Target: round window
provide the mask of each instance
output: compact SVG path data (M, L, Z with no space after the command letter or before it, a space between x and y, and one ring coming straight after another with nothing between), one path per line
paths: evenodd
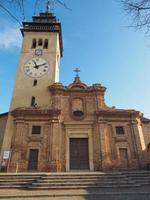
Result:
M73 112L74 116L77 117L82 117L84 115L83 111L77 110Z

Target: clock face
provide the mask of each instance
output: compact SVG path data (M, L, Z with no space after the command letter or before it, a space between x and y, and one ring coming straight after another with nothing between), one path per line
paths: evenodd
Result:
M27 75L31 77L36 78L40 77L46 74L49 70L49 66L48 62L44 59L39 57L34 57L36 58L33 58L27 61L27 62L24 67L24 70Z

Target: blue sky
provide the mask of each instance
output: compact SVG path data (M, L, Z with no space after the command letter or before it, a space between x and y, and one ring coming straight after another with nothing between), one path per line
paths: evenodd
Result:
M80 76L82 81L89 85L96 83L100 83L107 88L105 99L108 106L116 106L117 108L132 109L138 110L144 113L146 117L150 117L150 94L149 90L150 76L150 37L145 35L144 31L136 31L131 28L127 28L131 21L122 11L120 3L116 0L105 0L83 1L66 0L67 5L73 10L69 11L60 6L56 6L55 10L55 14L62 24L63 33L64 53L61 63L60 81L67 85L73 81L74 73L73 71L75 67L79 67L81 71ZM3 11L0 9L0 94L0 113L8 111L14 84L21 44L22 39L19 30L20 26ZM26 20L31 20L31 16L33 15L33 7L26 6ZM12 7L14 14L19 18L19 13ZM43 7L42 5L38 7L37 11L43 11Z

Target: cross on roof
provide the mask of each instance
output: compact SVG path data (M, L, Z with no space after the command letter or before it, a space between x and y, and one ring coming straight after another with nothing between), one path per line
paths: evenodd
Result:
M49 12L52 8L54 3L52 0L46 0L46 12L49 13Z
M74 72L76 73L76 77L80 77L79 76L80 69L79 68L75 68Z
M61 0L45 0L46 2L46 13L49 13L50 10L54 10L55 3L56 4L58 4L71 11L71 9L67 6L65 2Z

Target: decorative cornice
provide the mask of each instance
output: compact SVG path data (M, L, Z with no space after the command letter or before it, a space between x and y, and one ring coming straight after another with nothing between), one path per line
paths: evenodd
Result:
M106 91L106 87L101 86L101 84L93 84L92 86L88 86L85 84L81 82L79 77L75 77L75 78L74 82L67 86L65 86L60 83L55 83L49 86L49 91L55 94L63 93L64 94L80 92L81 93L94 93L96 92L97 94L104 95L105 91Z
M143 117L142 119L142 123L146 123L149 124L150 123L150 119Z
M75 76L73 83L71 83L68 87L68 89L79 89L82 90L80 89L84 90L82 89L87 89L88 87L86 84L82 83L79 76L77 76L76 78Z
M66 91L67 88L60 83L54 83L47 88L49 88L49 92L50 91L53 93L58 93Z
M54 118L59 116L61 112L61 110L57 109L46 109L34 108L30 107L32 108L18 108L12 111L11 113L13 117L18 118L33 117L46 117L50 118L52 117Z
M77 121L79 122L73 121L66 121L62 124L69 125L76 125L74 126L79 125L93 125L93 121Z
M97 83L92 85L92 89L95 91L99 91L103 93L105 93L105 92L107 88L102 86L101 84Z
M96 114L98 117L102 117L100 116L105 117L128 117L132 118L133 117L137 117L141 118L142 117L142 113L138 111L132 110L123 110L119 109L121 110L117 109L107 109L105 110L100 110L96 112Z
M2 113L1 112L0 117L7 116L8 116L9 112L4 112L6 113Z

